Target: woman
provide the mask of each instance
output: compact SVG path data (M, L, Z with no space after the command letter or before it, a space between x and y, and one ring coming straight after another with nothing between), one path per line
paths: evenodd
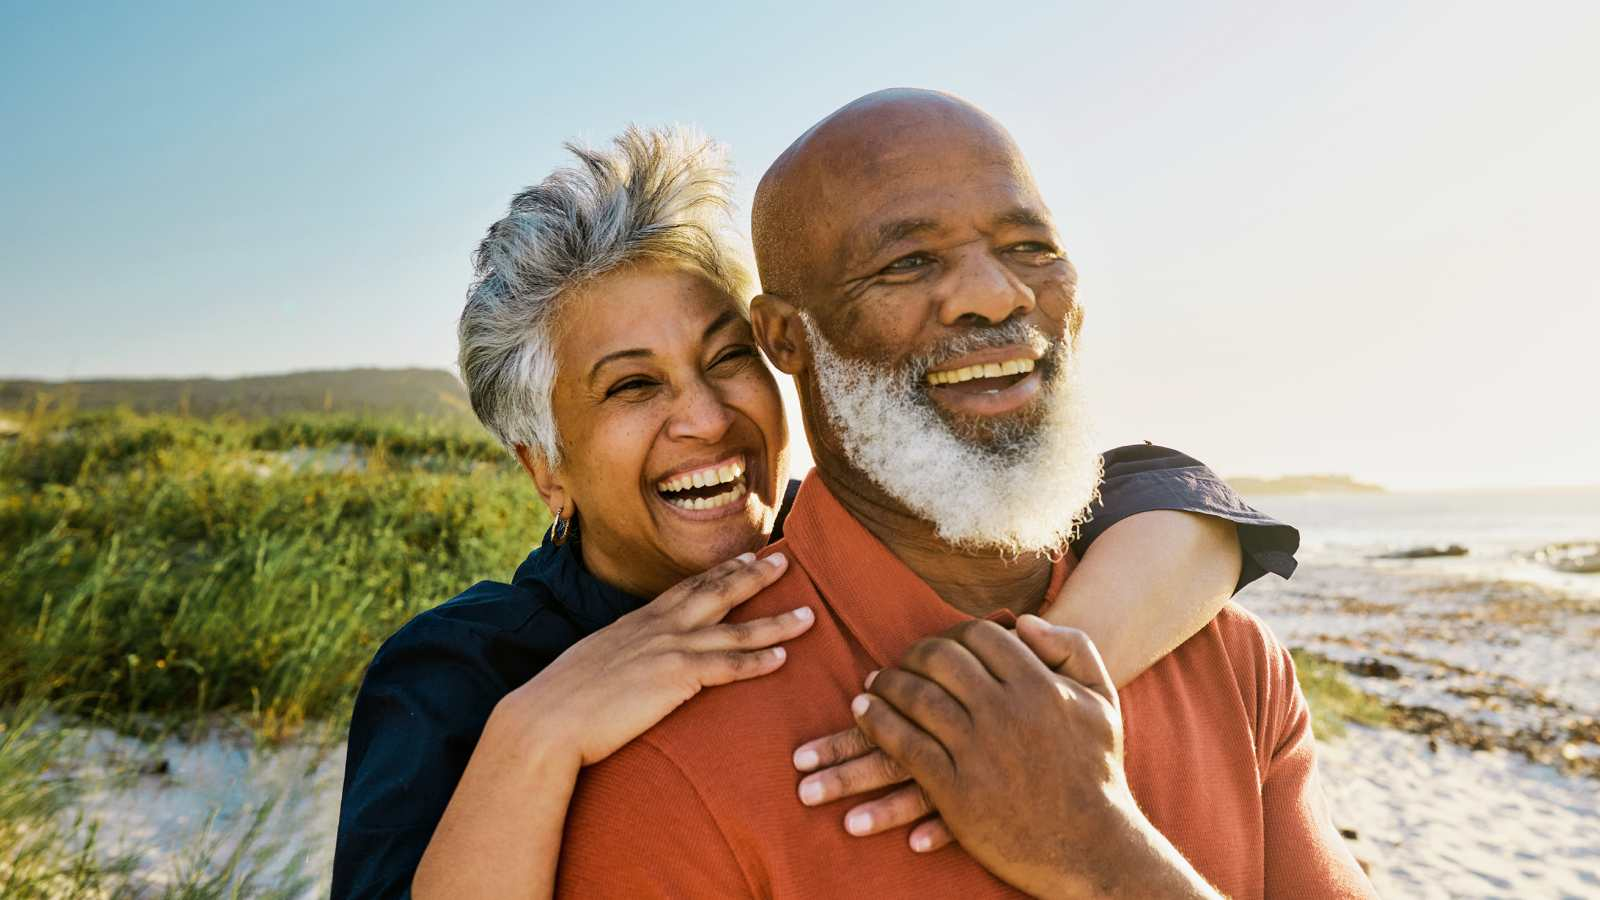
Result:
M784 663L782 643L806 631L818 609L737 624L718 624L731 609L783 574L782 553L757 563L749 553L778 537L788 497L786 427L775 381L757 351L741 300L750 294L726 227L728 179L714 146L681 133L628 131L610 153L575 149L584 167L561 171L518 196L478 249L478 275L461 322L461 369L481 421L515 454L556 516L550 534L507 584L484 582L410 623L383 646L366 675L353 716L333 888L335 897L549 894L567 805L579 772L643 732L703 688L771 673ZM1209 621L1237 583L1292 567L1293 531L1246 508L1205 467L1170 451L1141 446L1108 455L1102 507L1075 549L1082 561L1045 615L1094 636L1117 683L1125 683ZM858 749L823 753L808 769L842 761Z

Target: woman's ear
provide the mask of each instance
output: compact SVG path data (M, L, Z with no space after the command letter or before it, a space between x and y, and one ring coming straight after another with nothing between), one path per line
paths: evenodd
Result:
M776 368L787 374L796 375L805 369L809 361L809 345L799 310L789 302L769 294L760 294L751 301L752 324L756 340Z
M549 464L543 452L518 443L515 447L515 454L519 462L533 481L538 492L550 511L552 518L556 517L572 503L566 491L563 480Z

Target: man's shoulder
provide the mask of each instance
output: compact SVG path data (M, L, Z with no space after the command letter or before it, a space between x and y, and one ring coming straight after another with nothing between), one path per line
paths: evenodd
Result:
M1297 689L1289 653L1264 621L1235 602L1229 601L1207 626L1123 690L1138 705L1157 707L1174 700L1237 710L1247 718L1252 732L1278 717Z
M855 664L845 632L821 598L808 575L789 553L786 573L729 615L729 621L742 621L785 613L803 605L815 612L817 622L807 632L785 643L786 663L774 673L701 691L622 750L615 756L661 756L675 763L682 776L693 782L714 775L720 780L735 775L757 782L770 778L794 778L790 756L795 746L805 740L847 728L851 724L849 701L860 689L867 668ZM764 550L762 556L785 550L782 541ZM602 763L593 767L600 776L608 765Z
M1231 662L1241 677L1249 676L1256 684L1282 681L1287 677L1292 683L1293 675L1289 652L1268 625L1256 615L1234 601L1228 601L1213 621Z
M815 605L820 598L814 583L796 557L787 538L768 544L757 555L764 559L781 553L787 561L787 568L779 578L733 611L728 617L728 621L742 621L774 615L789 611L799 605Z

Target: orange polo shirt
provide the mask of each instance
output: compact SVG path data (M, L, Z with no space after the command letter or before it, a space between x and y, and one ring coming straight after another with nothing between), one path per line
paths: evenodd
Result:
M850 800L812 809L799 803L791 752L804 741L851 726L849 704L869 671L893 664L913 642L971 618L945 603L846 511L813 473L802 486L777 545L791 560L785 576L736 611L736 621L772 615L807 604L817 612L816 625L789 646L788 663L774 675L704 691L638 739L582 774L569 812L558 877L558 893L569 896L668 897L996 897L1017 895L955 845L926 855L909 851L904 828L865 838L849 836L841 824ZM1316 779L1309 713L1287 653L1256 618L1231 603L1211 624L1121 691L1127 777L1143 812L1214 886L1235 898L1372 896L1371 889L1331 823ZM1053 597L1073 565L1070 558L1057 565L1047 597Z

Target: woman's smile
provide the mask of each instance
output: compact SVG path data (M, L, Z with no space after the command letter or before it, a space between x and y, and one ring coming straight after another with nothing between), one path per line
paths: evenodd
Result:
M742 513L748 505L758 499L751 497L746 478L746 454L742 452L708 465L689 463L657 481L654 494L676 514L693 521L706 521Z

